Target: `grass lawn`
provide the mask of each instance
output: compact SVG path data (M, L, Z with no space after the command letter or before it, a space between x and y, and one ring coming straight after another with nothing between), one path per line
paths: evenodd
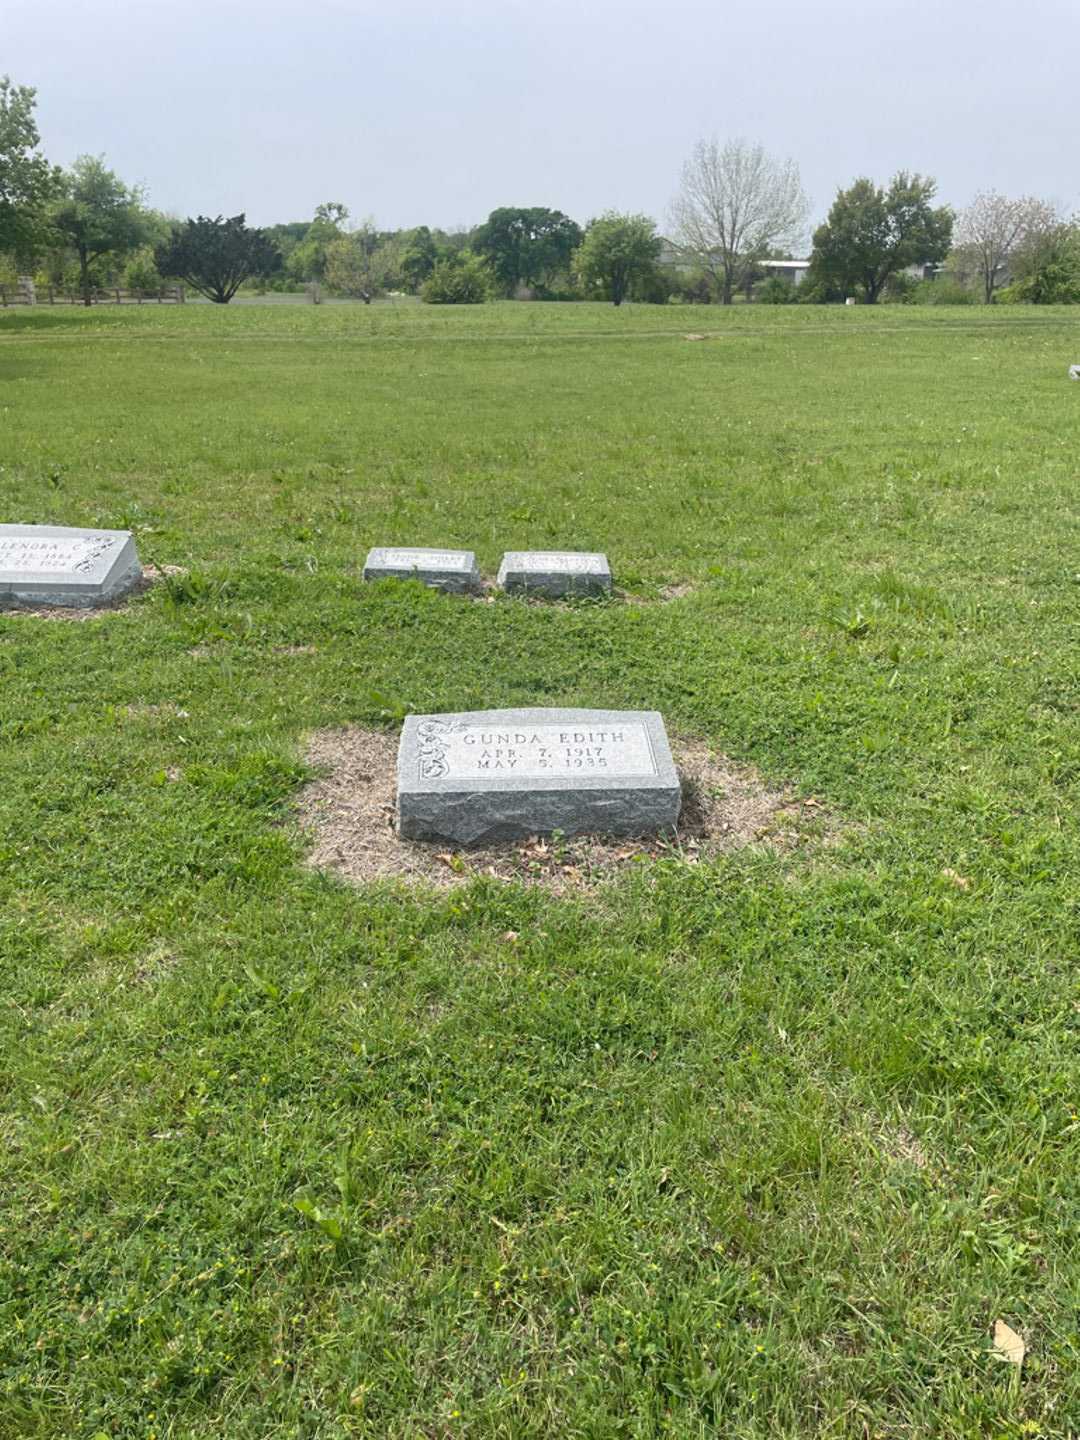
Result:
M1080 508L1080 390L1065 374L1080 355L1078 311L501 306L146 308L0 315L0 520L133 528L144 559L189 573L85 624L0 614L0 1440L520 1437L1051 1437L1080 1434ZM782 855L755 845L703 864L664 859L577 896L481 878L446 894L386 883L359 890L303 866L307 841L292 817L309 730L352 723L393 726L400 713L515 705L658 708L670 726L821 802L832 836ZM371 543L472 547L489 574L506 547L605 549L631 604L473 604L408 585L361 585L358 570ZM999 1317L1029 1345L1021 1373L990 1352Z

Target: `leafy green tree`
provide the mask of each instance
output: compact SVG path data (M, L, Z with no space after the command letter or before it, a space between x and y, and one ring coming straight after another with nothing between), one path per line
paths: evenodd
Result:
M581 228L561 211L537 208L497 208L473 234L472 249L487 257L496 282L503 294L512 295L520 287L549 288L559 275L568 271L573 253L583 239Z
M1034 234L1012 256L1012 265L1017 279L1000 297L1009 301L1036 304L1080 304L1080 220L1055 224Z
M588 224L583 241L575 255L575 268L586 290L601 293L616 306L653 281L662 244L661 238L656 233L655 224L648 216L607 212Z
M247 227L242 213L228 219L219 216L213 219L201 216L174 227L168 240L155 250L155 261L161 274L180 278L215 303L228 304L245 280L254 276L270 276L281 268L281 254L265 231Z
M778 305L795 303L797 297L795 284L776 275L767 277L757 285L754 294L754 299L761 304Z
M303 241L310 226L310 222L297 222L279 223L266 228L266 234L281 254L286 265L291 255Z
M422 301L431 304L470 304L483 303L490 298L492 286L491 272L485 259L468 251L464 251L438 261L420 290Z
M839 192L823 225L814 234L810 281L827 289L838 288L845 292L860 290L866 303L875 304L890 276L911 265L941 263L949 251L954 217L949 207L931 208L937 184L930 178L899 171L886 190L861 177L848 189Z
M379 235L370 224L366 223L356 231L339 236L326 250L325 281L333 291L363 300L366 305L394 286L400 278L400 258L398 245L392 241L380 241Z
M40 140L34 116L36 90L31 87L15 85L7 75L0 78L0 251L10 251L28 260L47 238L47 206L60 191L61 173L58 167L51 166L37 150Z
M340 231L344 229L350 213L347 207L341 202L326 202L316 206L313 223L326 225L331 228Z
M404 246L400 264L403 281L409 290L415 293L431 275L440 257L437 244L428 226L421 226L408 233L404 238Z
M155 264L153 249L149 247L144 247L133 253L124 269L123 278L125 287L132 291L147 292L151 293L160 289L162 285L162 279Z
M107 255L122 258L152 236L153 220L143 205L142 191L137 187L130 188L106 166L102 157L80 156L63 180L65 193L52 209L50 217L53 229L74 252L79 265L79 284L86 305L90 305L90 272L93 262Z
M317 207L313 218L307 228L301 241L290 251L286 263L287 271L292 278L299 281L317 280L322 281L326 279L327 254L330 246L342 237L349 214L348 208L338 202L328 202Z
M667 273L672 294L682 303L697 304L710 304L714 296L714 286L711 276L704 270L695 266L661 266L657 268Z
M467 230L447 231L440 229L435 229L432 234L437 253L439 259L455 256L467 251L475 254L471 245L471 232Z

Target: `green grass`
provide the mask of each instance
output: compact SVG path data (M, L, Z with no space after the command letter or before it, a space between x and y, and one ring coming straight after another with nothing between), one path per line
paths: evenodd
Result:
M1080 984L1080 735L1080 388L1064 378L1080 351L1076 312L501 306L472 310L212 307L0 316L0 519L133 527L144 559L188 567L188 577L85 625L0 615L0 1437L224 1437L997 1437L1080 1434ZM447 896L384 886L360 892L308 871L288 806L305 778L301 737L314 726L387 723L394 712L518 705L644 706L829 807L839 840L782 856L751 849L695 867L672 860L575 899L480 880ZM472 605L410 586L361 586L357 571L370 543L463 544L493 571L504 548L605 548L621 585L646 601L674 582L694 588L669 604ZM988 1350L996 1317L1024 1333L1030 1350L1020 1377Z

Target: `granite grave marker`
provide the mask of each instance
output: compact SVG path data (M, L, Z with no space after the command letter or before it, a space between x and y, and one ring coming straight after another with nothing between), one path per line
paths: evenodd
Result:
M548 598L605 593L611 592L612 579L607 557L601 553L577 552L506 552L498 574L498 585L509 592L540 595Z
M398 827L403 838L475 846L558 830L566 834L638 835L672 828L678 820L682 791L659 712L529 708L406 717L398 750Z
M85 607L110 603L131 589L143 575L131 532L42 525L0 524L0 604L12 604Z
M481 583L474 552L410 547L374 547L369 552L364 565L363 576L365 580L387 579L417 579L427 586L454 593L469 593L479 591Z

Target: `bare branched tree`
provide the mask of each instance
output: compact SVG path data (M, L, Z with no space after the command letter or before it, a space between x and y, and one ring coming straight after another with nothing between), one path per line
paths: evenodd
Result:
M959 216L954 236L954 250L960 265L977 275L987 304L993 303L996 290L1005 278L1010 258L1041 235L1051 231L1059 224L1059 217L1051 205L1030 196L1013 199L993 191L977 194L971 205Z
M715 139L698 141L683 169L681 189L671 208L674 245L684 255L695 260L717 283L724 304L731 304L733 292L748 268L773 250L794 246L802 237L809 206L794 161L773 159L761 146L737 138L721 144Z

